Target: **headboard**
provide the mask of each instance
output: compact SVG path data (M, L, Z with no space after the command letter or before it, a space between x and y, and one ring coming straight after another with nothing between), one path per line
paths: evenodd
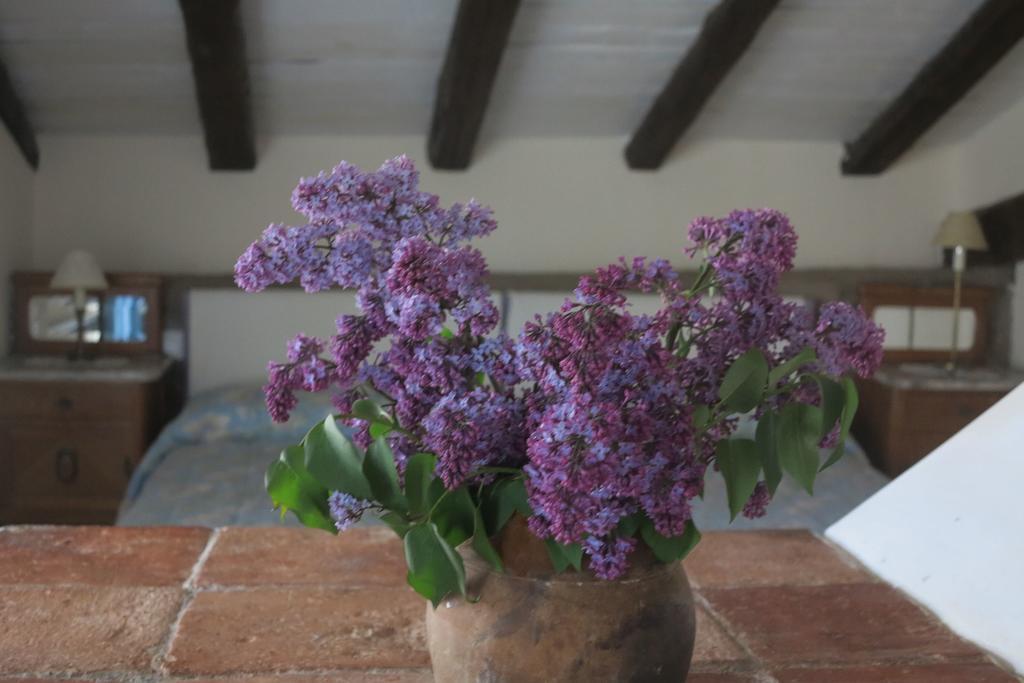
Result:
M308 295L297 287L277 287L255 295L238 291L230 276L167 276L168 304L168 336L185 341L164 345L186 361L189 395L224 384L264 381L267 361L284 359L285 342L299 332L326 337L334 332L334 320L339 314L355 312L353 294L339 291ZM855 301L861 296L867 297L866 303L879 300L863 284L880 280L919 288L924 285L942 287L949 284L949 270L935 269L840 269L795 271L784 276L781 288L786 297L813 305L834 297ZM492 274L491 283L505 330L513 333L535 314L555 310L574 287L579 277L565 273L516 274ZM1004 293L1011 276L1009 270L976 268L968 273L973 285L984 284L994 297L987 346L996 362L1005 355L1008 316ZM658 306L656 297L633 296L634 310L650 313Z
M190 290L188 301L188 385L190 394L224 385L263 381L268 360L283 360L286 342L299 332L324 337L334 334L334 321L339 315L356 312L354 297L350 292L327 292L311 295L296 289L275 289L256 294L227 289L198 288ZM565 300L568 291L515 289L495 291L494 300L501 313L500 329L514 335L535 315L557 310ZM630 297L632 311L651 314L660 308L660 298L655 295L635 295Z
M316 336L327 336L335 332L334 321L339 315L356 312L354 297L350 292L335 291L309 295L298 289L273 289L257 294L248 294L236 289L191 289L188 296L188 386L190 395L222 385L264 380L266 364L271 359L284 360L285 342L300 332Z

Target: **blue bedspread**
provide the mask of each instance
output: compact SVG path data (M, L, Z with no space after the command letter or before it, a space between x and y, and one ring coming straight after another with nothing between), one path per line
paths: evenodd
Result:
M135 472L118 519L119 525L147 525L256 526L282 523L272 508L263 486L263 476L267 465L285 446L299 441L312 424L326 416L332 409L324 396L305 396L288 424L274 425L266 415L259 387L238 387L211 392L193 399L180 416L165 428ZM786 478L780 486L766 516L756 521L739 518L729 525L723 479L714 471L708 474L704 500L694 502L694 518L699 529L746 528L808 528L821 532L887 483L888 478L872 468L860 447L851 442L847 447L847 456L820 476L812 498ZM297 524L290 514L284 523Z
M277 518L263 487L264 470L284 447L299 442L312 425L333 411L326 395L303 395L290 420L283 424L274 424L266 413L260 386L223 387L194 397L177 418L167 425L149 449L130 480L117 522L121 525L196 525L211 526L272 524Z

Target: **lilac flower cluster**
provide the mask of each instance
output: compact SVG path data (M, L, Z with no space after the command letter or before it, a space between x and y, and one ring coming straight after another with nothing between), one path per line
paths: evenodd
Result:
M250 292L298 280L309 293L336 286L354 289L361 314L340 316L336 334L325 340L299 335L287 345L287 363L270 363L265 393L269 413L275 421L285 421L297 402L296 391L335 391L335 405L345 413L368 386L388 397L388 407L404 429L387 436L400 467L410 453L430 447L438 453L440 472L449 486L456 486L475 469L490 463L519 464L525 450L522 402L513 395L517 381L512 340L502 336L483 340L496 326L499 315L486 282L487 266L482 254L466 243L496 228L490 210L474 202L442 207L437 196L418 190L418 172L407 157L397 157L369 174L344 161L330 172L301 180L292 197L293 206L309 223L296 227L272 225L240 256L235 269L236 284ZM369 443L368 425L359 419L347 420L364 446ZM371 360L371 353L388 336L392 343Z
M349 528L360 520L365 512L373 507L370 501L362 500L344 492L334 491L328 499L329 512L338 532L343 531Z
M692 287L683 288L679 274L664 260L620 261L582 279L574 297L556 313L527 325L520 339L520 373L535 384L528 396L527 484L534 515L528 522L534 534L563 543L582 543L595 574L610 579L624 574L634 545L615 532L623 518L642 512L659 533L670 538L682 534L691 515L691 501L702 492L705 470L713 465L714 442L730 436L736 421L725 416L700 432L692 421L695 404L714 405L726 370L740 354L757 347L775 364L793 357L810 342L818 352L822 371L834 375L872 372L880 361L882 332L859 311L842 303L825 306L817 323L805 308L784 302L776 291L781 274L792 267L797 238L786 216L774 210L735 211L723 219L699 218L690 225L691 255L701 251L707 264ZM665 306L653 317L629 313L628 291L660 292ZM750 518L762 516L771 497L765 482L759 482L742 513ZM794 392L782 396L780 401L819 400Z
M248 292L297 280L310 292L337 286L355 290L359 314L339 317L336 334L325 340L299 334L287 345L287 363L270 363L265 391L270 416L283 422L297 403L296 391L332 391L338 412L349 415L356 400L371 397L382 406L392 429L386 436L401 475L411 454L428 451L437 457L436 474L450 491L470 482L486 486L498 472L522 470L532 513L527 522L534 535L563 544L580 544L595 575L611 580L625 574L638 539L620 530L643 518L661 535L672 539L684 534L708 469L717 469L715 444L735 431L737 417L717 407L726 370L744 353L757 348L772 367L791 359L809 346L817 354L809 367L830 376L871 374L881 361L882 332L859 309L843 303L826 304L816 319L806 308L783 300L776 292L781 275L793 266L797 236L786 216L772 209L735 211L723 218L698 218L689 227L691 257L700 253L704 262L695 281L686 283L666 259L622 259L585 277L560 310L528 323L516 340L494 332L499 316L486 283L487 267L482 254L467 242L496 228L490 211L474 202L443 208L436 196L418 190L418 174L409 159L399 156L369 174L347 163L298 184L291 201L309 223L298 227L272 225L238 260L234 276ZM758 411L820 400L816 382L785 383L784 377ZM375 504L336 491L329 499L330 514L340 531L356 521ZM654 316L632 313L628 299L631 292L659 293L663 306ZM741 510L746 517L762 517L772 496L761 480ZM370 444L369 423L351 416L344 418L361 446ZM821 442L834 447L840 436L838 422Z

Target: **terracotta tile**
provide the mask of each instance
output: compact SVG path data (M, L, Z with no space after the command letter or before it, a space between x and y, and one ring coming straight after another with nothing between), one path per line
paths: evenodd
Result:
M980 650L962 640L895 590L883 584L850 584L833 586L769 587L707 590L702 593L727 623L727 629L747 645L755 655L770 663L792 663L803 662L840 663L891 662L896 659L914 657L964 657L980 656Z
M696 612L696 620L697 632L693 660L695 664L727 662L750 658L739 645L732 639L703 607L698 606Z
M888 683L1001 683L1014 683L1020 679L991 664L941 664L943 665L861 667L838 669L797 669L776 671L772 673L779 683L820 683L825 680L831 683L865 683L871 681L884 681Z
M201 570L198 582L199 586L319 585L343 585L349 587L365 585L390 586L404 586L407 571L401 541L388 529L382 527L350 530L337 536L315 529L261 528L232 527L223 529Z
M0 584L62 584L164 586L179 585L184 582L205 546L211 531L203 528L174 527L158 528L92 527L9 527L0 532Z
M249 590L198 593L187 609L167 655L165 670L177 674L220 674L358 668L414 668L430 666L424 639L424 601L408 588L403 587L349 590L333 587L260 588Z
M312 674L229 677L219 677L215 679L173 679L175 683L324 683L328 681L340 683L433 683L433 676L429 670L420 669L405 671L338 671Z
M799 530L761 530L752 532L712 532L705 535L701 542L684 562L684 567L691 582L696 588L742 587L770 585L816 585L840 583L873 582L878 579L860 567L854 560L807 531Z
M722 672L711 673L707 672L698 672L688 674L685 683L754 683L759 680L754 674Z
M182 595L178 588L146 588L74 586L47 587L0 587L0 673L63 672L92 672L104 670L149 670L150 660L166 636L180 606Z

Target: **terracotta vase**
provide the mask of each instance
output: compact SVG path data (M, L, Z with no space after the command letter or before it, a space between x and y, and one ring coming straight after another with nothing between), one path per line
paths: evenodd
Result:
M554 574L543 543L530 534L523 521L515 517L495 541L506 565L506 573L495 572L469 549L463 551L470 597L480 596L475 604L453 597L441 603L436 610L428 602L426 617L428 642L435 683L630 682L680 682L686 679L695 640L695 613L692 593L681 563L666 565L657 563L644 546L633 553L630 574L618 581L602 581L585 571Z

